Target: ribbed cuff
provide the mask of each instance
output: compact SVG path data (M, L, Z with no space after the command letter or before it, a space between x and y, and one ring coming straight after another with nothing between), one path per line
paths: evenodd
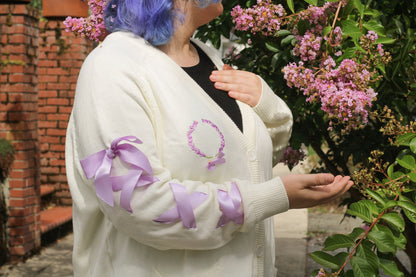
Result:
M259 101L257 105L253 107L253 110L259 115L262 120L267 122L273 115L276 108L277 108L275 96L274 92L271 89L264 80L260 77L262 84L262 93Z
M279 177L275 177L275 178L263 183L253 185L247 188L247 197L245 207L245 220L243 228L242 226L243 231L250 228L255 224L263 220L276 214L284 212L289 209L289 201L283 183Z

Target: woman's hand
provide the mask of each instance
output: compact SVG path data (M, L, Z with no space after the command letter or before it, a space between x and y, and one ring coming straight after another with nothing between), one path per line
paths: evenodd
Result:
M340 196L350 189L353 184L349 176L343 177L339 175L335 177L331 174L323 173L318 174L294 174L283 176L281 178L285 187L289 200L289 206L291 209L312 207L317 205L326 203Z
M229 96L235 99L245 103L253 107L257 105L259 101L261 96L262 88L261 80L258 76L253 73L239 70L234 70L230 65L224 65L222 70L212 72L210 79L214 84L215 87L220 90L227 91Z

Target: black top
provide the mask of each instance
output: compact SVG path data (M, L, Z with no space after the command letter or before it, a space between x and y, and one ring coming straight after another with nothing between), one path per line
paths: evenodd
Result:
M193 44L198 52L199 58L199 62L197 65L190 67L182 67L185 72L202 88L203 88L208 95L223 109L234 122L242 132L243 130L242 120L242 116L238 105L235 99L229 97L227 92L220 90L216 89L213 82L209 78L212 71L217 69L213 63L207 55L197 46Z

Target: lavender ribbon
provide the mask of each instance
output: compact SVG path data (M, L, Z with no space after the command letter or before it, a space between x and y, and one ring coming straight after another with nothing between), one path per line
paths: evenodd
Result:
M241 195L237 186L235 183L232 183L230 194L222 190L218 190L218 199L222 213L222 215L219 220L217 224L217 228L225 226L228 222L232 221L237 224L243 224L244 218L244 213L238 211L242 201Z
M161 223L172 223L177 221L182 220L184 226L189 229L192 228L196 228L196 222L193 210L199 206L205 201L207 197L207 193L198 192L196 191L189 195L185 187L179 184L171 183L170 184L177 205L173 208L167 211L153 221Z
M136 136L125 136L112 141L110 149L103 150L91 155L80 161L85 175L89 179L95 176L95 184L97 196L110 206L114 207L113 191L117 191L121 190L120 205L129 212L132 212L130 202L134 188L142 186L147 186L159 180L153 176L153 172L149 161L145 154L134 146L129 144L118 144L124 140L132 143L143 144ZM128 174L121 176L110 177L113 159L118 156L122 161L131 165Z
M221 151L216 158L208 163L207 168L211 171L213 171L214 170L216 165L222 164L226 161L224 157L224 153Z

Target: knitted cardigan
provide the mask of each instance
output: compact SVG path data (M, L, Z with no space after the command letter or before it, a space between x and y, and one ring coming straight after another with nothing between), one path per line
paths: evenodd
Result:
M114 32L86 58L79 75L73 109L67 130L66 149L67 176L73 200L74 249L73 260L75 276L101 277L154 276L274 276L274 240L272 215L288 210L288 201L285 189L279 177L272 178L272 152L283 152L289 139L292 123L292 115L284 102L274 94L264 81L260 101L254 109L238 101L243 120L244 134L217 104L168 56L139 37L127 32ZM199 41L195 41L220 69L223 64L215 51Z

